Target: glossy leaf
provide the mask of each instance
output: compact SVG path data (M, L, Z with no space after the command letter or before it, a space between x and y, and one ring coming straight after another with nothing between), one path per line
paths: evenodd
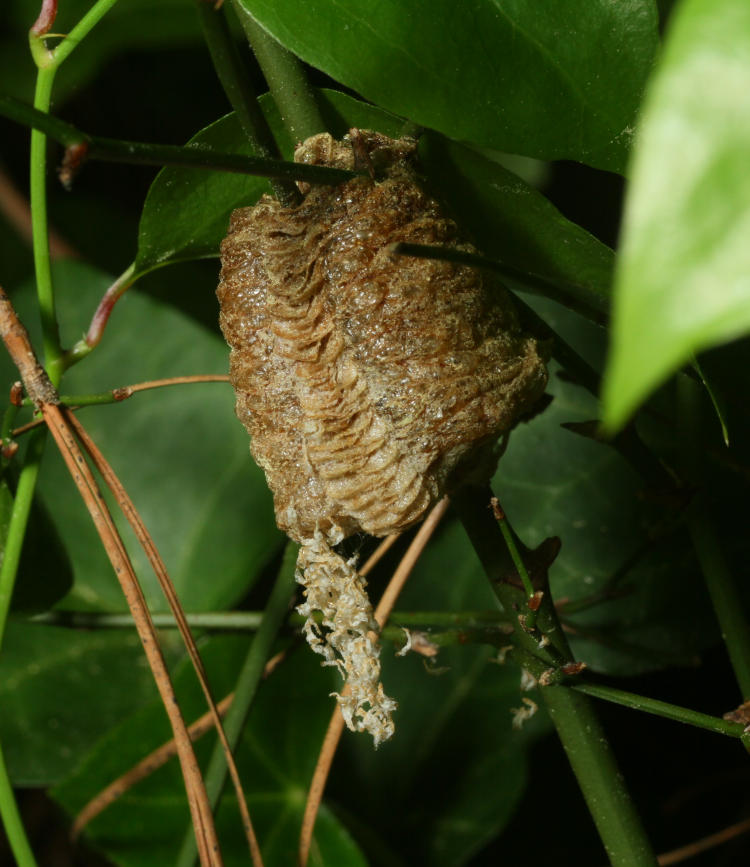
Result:
M742 335L750 329L750 248L746 242L750 228L750 176L747 170L747 154L750 147L750 7L742 0L686 0L676 11L659 68L644 109L641 134L634 157L630 192L626 207L621 260L618 267L612 355L605 388L605 419L611 429L620 427L641 401L695 352Z
M485 255L525 271L541 275L552 281L560 281L581 287L582 291L606 299L609 295L614 256L610 249L579 226L566 219L548 199L498 162L471 148L434 133L426 133L420 141L420 160L431 186L459 224L478 245Z
M340 4L329 0L276 3L271 0L241 0L242 4L279 41L303 59L380 106L451 137L510 152L547 159L569 158L620 172L623 168L642 92L657 45L657 10L652 0L612 3L605 0L569 0L565 3L480 0L465 7L446 0L392 0L375 4L360 0Z
M266 866L284 867L295 862L297 839L306 789L314 766L317 747L327 726L332 704L328 694L336 686L333 671L323 669L314 655L303 647L262 685L236 756ZM177 763L173 760L98 817L89 828L90 838L119 866L157 867L173 861L190 819ZM70 811L77 811L95 792L168 737L162 709L157 704L130 717L95 744L84 762L57 790L54 796ZM363 867L366 863L348 832L324 806L317 826L310 864L319 867L334 864L344 867ZM203 653L212 683L220 696L229 691L248 646L245 638L216 638L205 645ZM218 814L218 829L227 866L247 864L248 855L233 797L227 795ZM176 679L181 703L189 719L204 713L205 705L191 673L184 667ZM208 755L210 737L198 743L199 755ZM136 838L132 833L133 827L140 828Z
M81 411L81 420L121 478L156 541L186 610L218 609L242 597L281 542L264 476L251 460L247 435L233 414L233 396L228 384L211 383L156 390L138 394L122 404L100 406ZM228 351L220 335L205 330L177 310L132 291L115 309L104 340L92 358L68 371L62 392L84 394L101 392L122 385L175 375L226 372ZM43 462L39 491L68 550L76 585L64 604L69 607L124 610L125 601L90 519L59 455L49 446ZM67 343L78 337L111 279L90 267L71 262L59 265L55 274L63 339ZM166 604L144 556L133 541L129 548L153 610L164 610ZM13 297L22 318L35 331L34 299L29 290ZM0 375L6 384L18 378L6 356L0 358Z

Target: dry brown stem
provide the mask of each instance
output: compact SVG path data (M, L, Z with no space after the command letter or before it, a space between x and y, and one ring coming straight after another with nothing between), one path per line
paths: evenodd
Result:
M262 867L262 857L249 813L239 773L212 694L205 669L182 607L164 563L152 538L127 492L112 468L77 418L66 407L61 410L71 428L83 445L96 468L115 497L126 519L132 528L151 565L176 621L203 692L226 759L229 772L235 791L247 841L255 867Z
M29 396L41 412L89 512L122 588L174 733L186 788L201 864L210 867L220 867L222 860L209 802L198 764L177 701L158 639L146 602L124 545L91 471L59 406L59 397L35 355L26 330L18 318L7 295L0 288L0 334L21 376Z

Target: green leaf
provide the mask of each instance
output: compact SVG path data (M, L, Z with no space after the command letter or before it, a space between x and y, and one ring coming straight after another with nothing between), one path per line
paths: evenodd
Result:
M136 276L170 262L218 255L220 242L226 234L230 215L235 208L254 204L263 193L271 191L268 184L263 178L227 173L169 167L161 171L150 188L143 210L139 229ZM396 136L403 125L400 120L364 103L331 91L321 93L321 106L327 127L335 136L342 137L351 126L374 129ZM198 143L221 150L250 155L253 151L233 112L197 133L188 144ZM260 98L260 103L285 157L291 160L294 148L271 97L267 94Z
M256 831L267 867L285 867L294 863L301 815L318 748L333 706L328 694L336 684L334 672L322 668L317 657L303 647L262 685L236 756ZM173 860L189 822L187 804L178 765L174 759L96 818L88 831L91 840L119 866L158 867ZM157 703L130 717L95 744L83 763L54 793L57 800L74 813L97 791L169 737L162 708ZM316 867L335 864L344 867L363 867L367 864L349 834L324 805L317 824L310 864ZM246 638L213 638L201 650L217 696L229 692L246 651ZM217 825L225 861L228 866L246 864L248 857L234 798L227 793L220 808ZM205 712L205 704L191 672L185 664L176 679L181 706L189 720ZM197 744L200 756L208 755L209 737Z
M606 299L609 295L614 258L612 250L583 229L565 218L547 198L497 162L471 148L429 131L420 140L420 162L439 199L448 207L451 214L486 255L525 271L535 273L549 279L581 287L582 291ZM515 281L505 280L512 287Z
M686 0L675 12L663 57L644 108L641 134L634 155L632 182L625 213L622 254L617 273L612 353L604 390L605 422L611 430L618 429L647 395L698 351L742 335L750 329L750 245L750 176L747 170L747 154L750 148L750 6L742 0Z
M135 632L127 634L74 632L68 629L22 624L12 621L8 626L0 662L0 731L10 775L16 785L39 786L52 784L71 771L88 751L92 742L136 708L153 699L156 690ZM174 636L164 644L168 659L175 659L180 646Z
M657 44L658 14L653 0L630 0L614 3L603 0L569 0L565 3L476 0L467 7L447 0L392 0L375 4L362 0L338 3L333 0L273 2L269 0L241 0L243 6L279 41L303 59L380 106L454 138L505 151L547 159L573 159L621 172L632 135L635 117Z
M120 404L94 407L81 411L80 418L122 480L154 538L186 610L216 610L233 603L245 594L281 542L265 479L250 457L248 436L233 414L233 394L228 384L210 383L159 389L141 393ZM177 375L226 372L228 351L221 337L198 326L182 312L133 291L115 309L104 340L92 357L66 373L62 391L71 394L99 393L122 385ZM39 492L67 548L75 576L74 588L64 603L66 607L124 610L124 599L89 516L59 455L50 443L43 461ZM64 343L69 343L80 334L112 278L78 262L59 263L54 274ZM127 529L122 530L152 610L165 610L166 605L145 557ZM36 333L31 286L13 296L20 316ZM0 366L2 380L9 383L18 377L4 353Z

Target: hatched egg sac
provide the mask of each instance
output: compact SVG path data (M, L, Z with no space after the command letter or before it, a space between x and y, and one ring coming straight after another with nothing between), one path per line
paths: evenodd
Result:
M234 211L221 251L222 267L218 291L223 332L231 348L230 370L238 416L250 433L252 454L267 475L279 527L301 545L296 575L305 590L306 635L311 646L342 673L347 686L337 698L348 727L371 732L376 744L392 735L394 701L386 696L381 685L377 628L364 584L354 564L332 550L342 539L358 532L381 536L397 533L419 521L481 455L491 454L497 438L532 408L548 382L544 354L533 338L522 331L505 289L477 268L442 261L394 256L389 248L397 242L437 245L474 252L458 235L456 226L420 187L414 165L416 142L361 130L339 143L326 133L314 136L297 147L295 161L348 169L367 165L376 177L359 176L336 187L302 185L302 204L288 208L266 195L254 206Z

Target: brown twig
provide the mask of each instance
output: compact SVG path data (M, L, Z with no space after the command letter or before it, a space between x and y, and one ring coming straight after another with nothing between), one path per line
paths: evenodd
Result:
M89 823L139 782L146 778L169 761L177 752L174 738L161 745L95 795L80 811L74 820L71 830L71 838L75 840ZM188 733L193 743L213 729L215 724L212 714L209 710L188 727ZM276 654L266 663L263 673L264 679L271 674L287 654L289 650L283 650ZM235 693L230 693L217 704L217 711L223 718L231 705Z
M750 831L750 818L746 818L718 832L707 836L687 845L658 856L658 864L662 867L668 867L686 860Z
M343 718L338 708L333 713L323 741L308 793L300 834L298 854L300 867L306 867L311 845L315 823L332 764L344 727ZM386 623L395 603L418 559L448 508L449 501L447 496L436 505L422 525L409 546L386 588L375 611L375 618L381 629ZM365 575L393 543L396 537L388 537L363 567L360 574Z
M62 408L62 413L70 427L75 433L115 498L123 514L133 530L153 569L165 597L174 616L205 697L225 755L228 769L235 791L247 841L255 867L262 867L262 857L249 813L239 773L211 691L204 665L187 621L185 614L160 554L137 509L113 469L79 421L67 408Z
M182 717L145 599L121 538L92 473L59 406L57 393L36 358L26 330L19 320L7 295L0 288L0 334L21 376L29 396L42 413L96 527L129 606L140 638L174 733L189 802L201 864L211 867L220 867L222 861L210 806L200 770Z

